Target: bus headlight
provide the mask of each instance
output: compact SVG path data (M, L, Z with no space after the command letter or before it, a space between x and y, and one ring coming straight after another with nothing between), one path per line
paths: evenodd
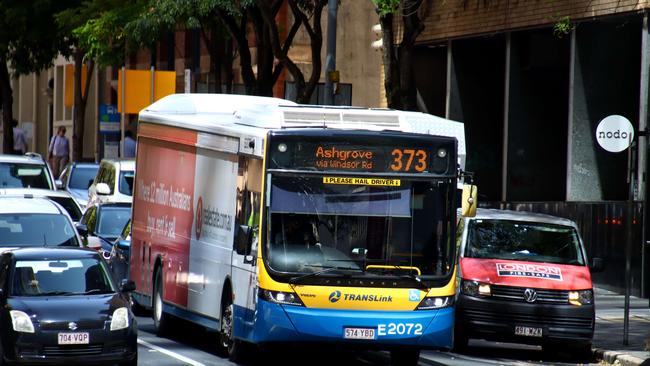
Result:
M10 313L13 329L18 332L30 333L34 333L34 326L29 316L25 312L16 310L11 310Z
M461 292L466 295L471 296L491 296L491 289L490 285L485 283L481 283L474 281L463 280L461 284Z
M299 306L303 306L303 304L299 297L295 293L289 292L275 291L260 289L260 297L268 301L279 304Z
M569 291L569 303L573 305L579 306L583 305L592 304L593 302L593 294L592 290L583 290L579 291Z
M428 310L446 308L444 307L452 306L454 302L454 296L439 296L437 297L425 297L418 306L416 310Z

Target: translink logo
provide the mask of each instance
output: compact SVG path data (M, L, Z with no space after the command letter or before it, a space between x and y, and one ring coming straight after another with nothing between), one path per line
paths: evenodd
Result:
M344 300L349 301L374 302L392 302L392 296L387 296L372 294L360 294L346 293L342 294L339 290L332 292L329 296L330 302L334 303L340 300L342 295Z

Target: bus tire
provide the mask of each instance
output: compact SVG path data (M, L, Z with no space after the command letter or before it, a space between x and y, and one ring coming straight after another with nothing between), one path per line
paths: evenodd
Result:
M406 348L396 349L390 351L391 365L398 366L417 366L419 362L420 356L420 349Z
M234 335L234 306L231 293L227 292L225 294L221 311L221 317L220 322L221 326L220 337L220 346L231 361L236 363L242 360L244 352L243 349L245 345L242 341L235 338Z
M169 316L163 312L163 284L162 269L158 268L156 271L154 286L154 292L152 302L152 317L154 322L154 326L157 336L163 336L167 333L169 326L170 321Z

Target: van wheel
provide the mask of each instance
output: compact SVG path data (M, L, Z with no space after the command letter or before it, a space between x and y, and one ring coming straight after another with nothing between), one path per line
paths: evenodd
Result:
M154 323L154 327L158 336L163 336L167 333L169 326L170 319L168 314L167 316L163 311L163 287L162 270L159 268L156 272L154 287L153 306L153 310L152 315Z
M454 339L453 350L456 352L461 352L466 351L468 347L469 339L466 335L461 332L455 332L454 335Z
M231 294L227 293L224 299L224 303L222 307L221 316L220 346L225 352L231 361L237 363L243 359L243 353L244 343L234 337L234 307Z
M391 365L398 366L417 366L419 362L420 356L420 349L410 349L406 348L404 349L396 349L390 351Z

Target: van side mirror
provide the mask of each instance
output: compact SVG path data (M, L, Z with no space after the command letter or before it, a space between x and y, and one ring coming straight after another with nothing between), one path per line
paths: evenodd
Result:
M605 266L604 267L604 262L602 258L594 257L589 267L590 267L590 271L594 273L603 271Z
M467 185L463 185L461 204L461 215L464 217L474 217L476 214L477 205L478 201L477 198L478 194L476 185Z
M110 192L110 187L105 183L98 183L96 186L96 193L99 195L108 195L112 192Z
M88 229L86 225L78 223L75 226L78 232L81 236L86 237L88 234Z
M252 239L253 228L245 225L239 225L237 231L235 239L235 250L237 254L246 256L250 255L252 248Z

